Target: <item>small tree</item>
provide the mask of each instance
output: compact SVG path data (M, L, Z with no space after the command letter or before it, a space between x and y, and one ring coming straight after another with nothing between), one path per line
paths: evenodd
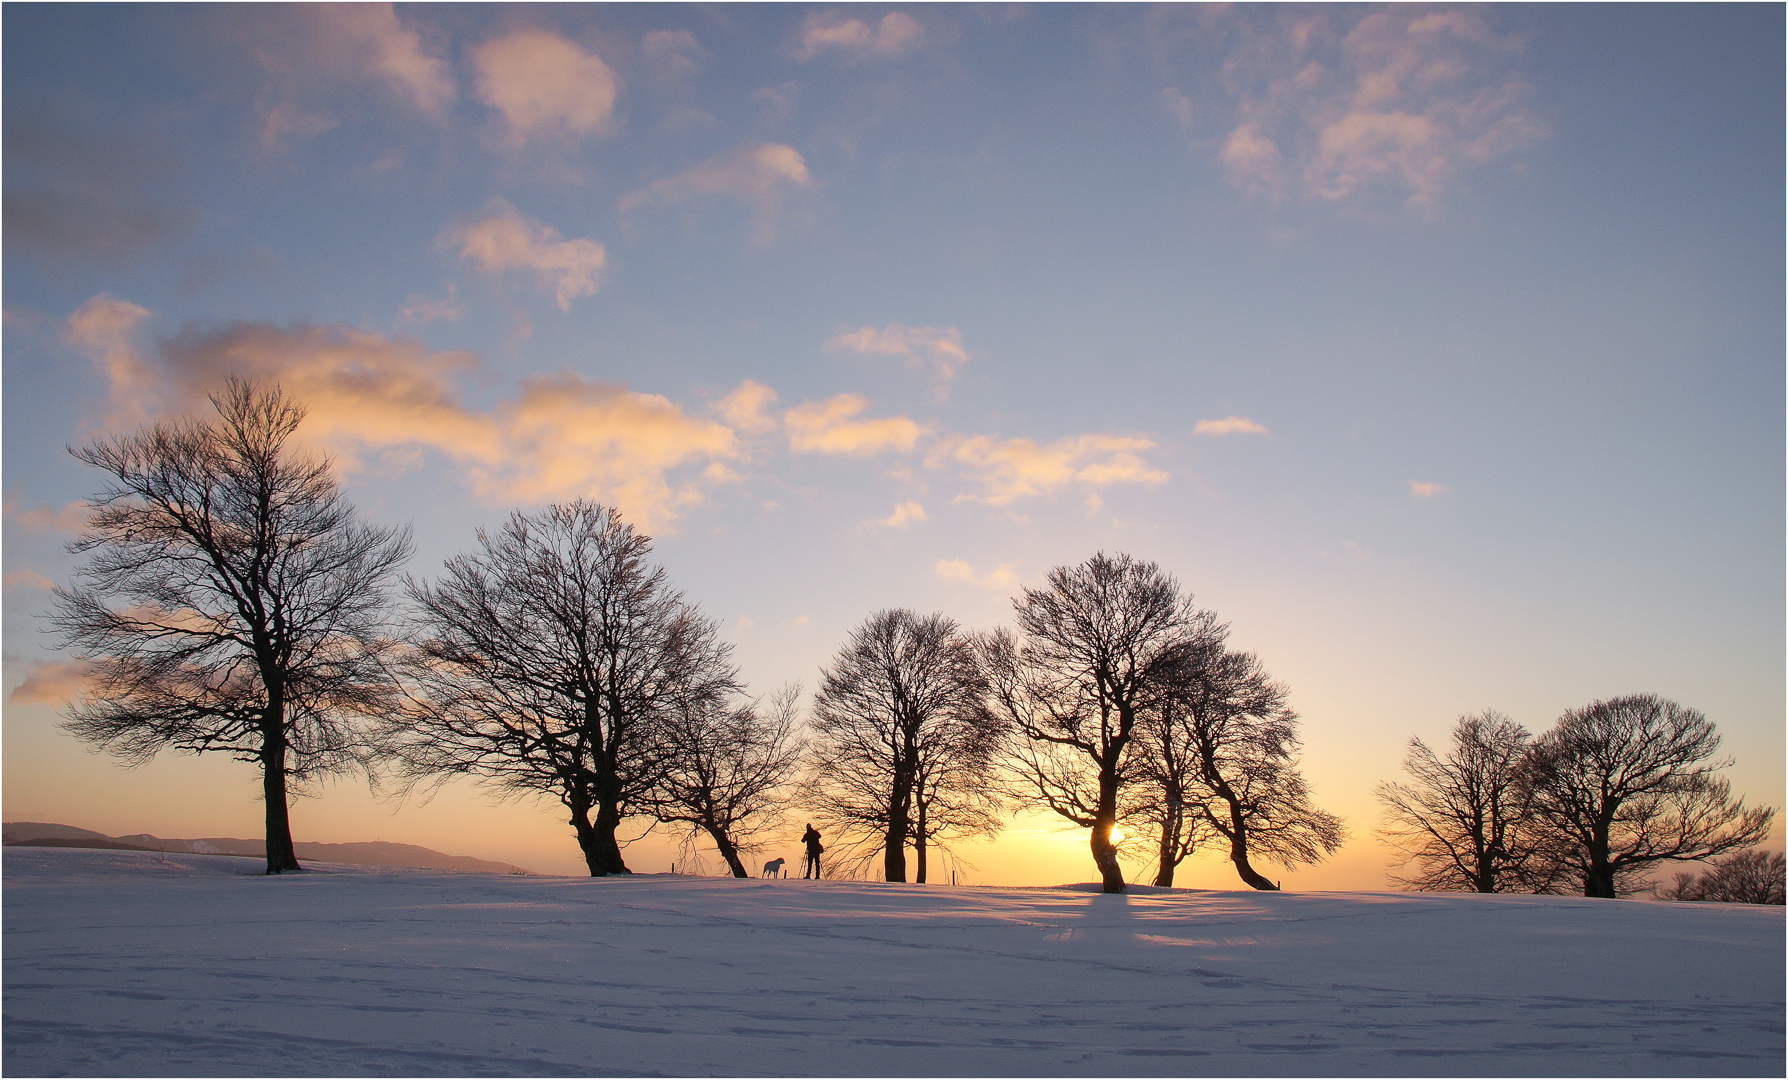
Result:
M1214 647L1197 654L1176 674L1173 691L1144 723L1150 773L1159 789L1178 796L1197 816L1186 821L1182 840L1167 827L1168 816L1162 813L1156 884L1171 885L1173 867L1193 846L1198 827L1216 836L1228 849L1229 858L1244 882L1255 889L1271 891L1279 887L1252 867L1256 857L1286 865L1315 862L1338 849L1345 838L1340 819L1310 804L1308 788L1296 764L1298 716L1287 704L1287 689L1271 679L1255 655Z
M1020 638L1002 631L983 639L982 651L995 707L1022 737L1008 759L1017 798L1090 830L1091 852L1106 892L1124 892L1125 882L1111 834L1119 816L1124 787L1137 776L1131 752L1139 719L1169 695L1174 677L1224 632L1212 613L1195 608L1174 579L1152 563L1100 553L1079 566L1052 569L1044 589L1025 589L1014 602Z
M984 805L985 765L998 738L997 727L981 707L983 684L972 645L953 621L940 614L921 616L901 608L877 612L857 628L823 674L815 700L807 801L835 838L834 849L866 861L881 853L885 880L907 881L907 847L917 848L919 881L924 883L929 847L957 830L995 824L990 815L976 817L971 808Z
M133 763L145 762L162 749L225 753L255 764L262 774L268 874L299 870L291 837L288 803L293 786L327 774L366 767L369 752L360 719L389 707L395 690L384 663L391 642L383 635L389 589L409 549L408 530L365 526L344 498L327 458L297 453L289 444L305 413L279 391L232 378L212 401L218 421L178 420L70 452L112 476L110 485L89 500L95 511L70 551L91 556L72 590L58 592L52 623L76 654L96 665L87 692L70 708L66 730Z
M674 750L675 722L716 709L739 688L727 646L717 639L715 625L669 586L663 570L649 565L650 539L637 533L611 508L580 500L529 516L516 512L496 535L478 532L479 552L452 557L434 586L411 582L421 640L409 665L412 703L389 727L392 751L411 785L470 775L509 793L551 796L564 803L591 876L628 873L616 834L623 819L652 811Z
M1450 751L1443 759L1418 738L1412 740L1404 765L1409 781L1381 783L1376 793L1386 812L1379 836L1413 865L1406 875L1392 879L1409 888L1426 891L1547 892L1557 884L1563 869L1553 850L1556 845L1534 816L1529 751L1532 737L1521 725L1489 710L1477 716L1460 717L1452 731Z
M735 878L749 877L741 854L754 849L752 837L781 823L785 787L796 766L800 750L794 731L800 693L799 685L790 685L771 697L766 708L754 703L723 707L711 702L699 702L670 719L666 726L666 756L662 781L654 802L654 815L661 823L685 825L690 831L690 841L698 834L709 838Z
M1691 871L1677 872L1672 883L1658 890L1661 899L1679 901L1696 901L1782 905L1786 902L1784 889L1788 884L1788 864L1783 854L1756 850L1735 853L1714 861L1709 869L1698 874Z
M1768 808L1747 808L1731 799L1729 784L1715 774L1730 763L1709 761L1721 741L1712 724L1700 712L1652 695L1634 695L1594 703L1566 713L1534 746L1535 810L1565 849L1563 857L1580 877L1584 896L1613 898L1640 872L1663 861L1699 861L1757 843L1765 836L1775 812Z

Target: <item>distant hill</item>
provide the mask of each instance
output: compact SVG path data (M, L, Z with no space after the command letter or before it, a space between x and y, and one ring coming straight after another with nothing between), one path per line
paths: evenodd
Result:
M0 837L7 846L61 846L130 849L253 857L265 857L265 840L230 838L164 839L148 834L134 834L116 837L59 823L13 822L0 825ZM446 854L415 845L379 841L351 843L295 842L294 847L299 859L342 863L503 874L532 873L512 864Z

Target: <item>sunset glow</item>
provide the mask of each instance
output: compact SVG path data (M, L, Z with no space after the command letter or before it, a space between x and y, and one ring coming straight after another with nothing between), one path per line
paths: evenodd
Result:
M427 581L512 512L583 497L617 507L653 544L672 585L716 622L754 696L817 680L852 628L886 607L944 613L971 631L1012 626L1014 595L1103 550L1158 562L1290 691L1313 804L1344 819L1347 844L1317 865L1263 869L1290 890L1386 888L1375 785L1394 778L1411 736L1438 742L1459 716L1494 708L1537 732L1595 698L1651 692L1703 711L1720 729L1732 788L1753 804L1784 805L1783 9L1778 6L750 6L9 5L5 8L4 816L127 835L258 837L255 769L219 755L161 757L129 771L57 729L91 671L47 633L43 617L80 560L67 552L103 479L66 450L202 409L228 374L276 384L309 409L299 439L333 458L352 501L373 524L413 527L412 577ZM341 780L292 805L299 840L404 842L554 873L583 872L563 808L451 783L426 800ZM1017 809L1002 834L957 844L933 882L1052 884L1095 879L1086 829ZM623 829L633 870L722 872L714 850L641 820ZM1239 889L1227 850L1212 843L1185 862L1176 885ZM801 810L755 859L800 858ZM1149 839L1132 819L1124 872L1150 880Z

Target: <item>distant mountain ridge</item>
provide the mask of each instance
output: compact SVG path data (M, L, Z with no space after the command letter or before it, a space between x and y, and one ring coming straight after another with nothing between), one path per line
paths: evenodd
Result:
M55 823L33 822L0 823L0 839L8 846L54 846L52 841L63 840L78 842L72 846L151 850L186 853L265 857L264 840L232 838L164 839L145 833L114 837L90 830ZM446 854L416 845L380 841L347 843L298 842L293 845L300 860L503 874L533 873L512 864Z

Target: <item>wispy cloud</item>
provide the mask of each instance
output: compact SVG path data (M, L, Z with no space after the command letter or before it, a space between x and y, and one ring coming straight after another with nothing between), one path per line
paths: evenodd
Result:
M457 248L460 259L472 262L488 274L514 269L533 271L542 288L552 292L560 311L569 311L572 299L596 293L607 258L605 247L597 241L581 238L563 239L557 229L526 217L502 199L493 199L476 219L447 229L437 242Z
M734 429L747 434L761 434L775 429L779 422L769 409L778 399L776 392L767 386L746 378L735 389L715 404L713 412Z
M447 296L438 300L419 294L408 294L399 316L405 321L425 325L438 319L454 324L464 315L464 308L457 300L456 287L452 282L446 285Z
M654 204L669 205L721 196L731 199L750 209L757 238L767 242L773 231L781 200L792 190L809 187L813 180L800 153L783 143L749 143L710 159L682 173L655 181L618 199L616 208L625 214Z
M334 112L344 89L372 86L382 89L386 96L434 121L443 121L457 94L449 63L438 49L431 48L415 26L406 26L390 3L354 4L343 3L248 9L250 50L267 74L268 84L258 100L262 118L261 143L265 150L281 150L289 136L312 136L331 129L338 122Z
M1407 6L1352 15L1337 9L1281 8L1267 14L1273 25L1245 31L1242 45L1223 60L1220 78L1240 103L1233 125L1220 143L1219 158L1234 186L1275 198L1289 195L1329 204L1349 204L1378 192L1394 194L1420 212L1432 214L1460 171L1505 156L1547 135L1545 125L1524 107L1529 88L1510 68L1519 42L1494 35L1478 12Z
M506 142L517 147L540 138L568 140L610 133L618 87L614 71L599 57L557 34L541 29L523 29L486 42L471 50L479 98L502 116Z
M903 529L910 524L927 520L926 510L919 502L907 501L897 505L889 517L875 521L874 524L890 528Z
M833 337L825 343L828 347L862 354L899 357L912 366L930 371L939 397L947 395L948 385L971 357L962 344L960 331L957 327L915 326L890 323L881 329L867 326Z
M15 493L7 492L4 501L4 514L6 523L25 532L72 535L84 528L91 510L85 501L69 501L59 509L46 505L19 507Z
M928 456L926 464L936 468L948 463L960 466L965 477L980 487L980 493L957 496L959 501L976 501L991 505L1006 505L1020 498L1048 494L1069 485L1094 490L1118 484L1157 485L1169 480L1169 474L1148 464L1140 455L1156 445L1150 440L1133 437L1087 434L1041 443L1025 438L999 439L987 436L957 437L941 440Z
M959 581L979 587L993 589L1008 589L1017 584L1017 576L1010 564L1000 563L986 573L977 573L971 564L961 559L941 559L932 567L935 575L945 580Z
M874 25L834 12L811 14L805 21L796 57L804 62L824 52L837 51L853 59L898 57L912 49L923 36L923 28L916 19L902 12L890 12Z
M1413 497L1420 499L1429 499L1447 493L1451 490L1450 486L1439 483L1410 480L1408 484L1408 493Z
M137 398L138 412L151 416L198 410L227 373L279 384L310 410L302 433L353 468L366 467L361 458L370 453L400 465L425 450L454 463L477 495L497 503L531 503L582 496L614 502L645 528L660 527L703 499L706 488L731 476L721 465L740 456L739 436L726 424L689 415L670 399L564 373L527 378L516 397L483 410L462 403L455 379L477 366L471 353L429 351L420 342L337 326L238 324L187 328L147 357L126 346L110 353L113 395ZM96 348L108 349L112 342L101 337Z
M87 661L73 660L34 661L28 665L26 677L7 695L7 703L21 705L35 703L61 705L71 700L84 690L97 665Z
M1264 426L1248 418L1233 415L1219 420L1199 420L1193 430L1193 435L1215 437L1236 434L1248 434L1267 435L1271 432Z
M867 401L862 395L846 393L818 402L806 402L787 411L783 419L791 450L797 453L819 453L865 457L889 451L910 452L926 429L905 415L872 419L856 419L867 407Z
M697 41L692 32L685 30L660 30L646 33L642 39L641 52L649 68L662 77L672 79L685 79L695 74L700 68L702 59L708 53Z

